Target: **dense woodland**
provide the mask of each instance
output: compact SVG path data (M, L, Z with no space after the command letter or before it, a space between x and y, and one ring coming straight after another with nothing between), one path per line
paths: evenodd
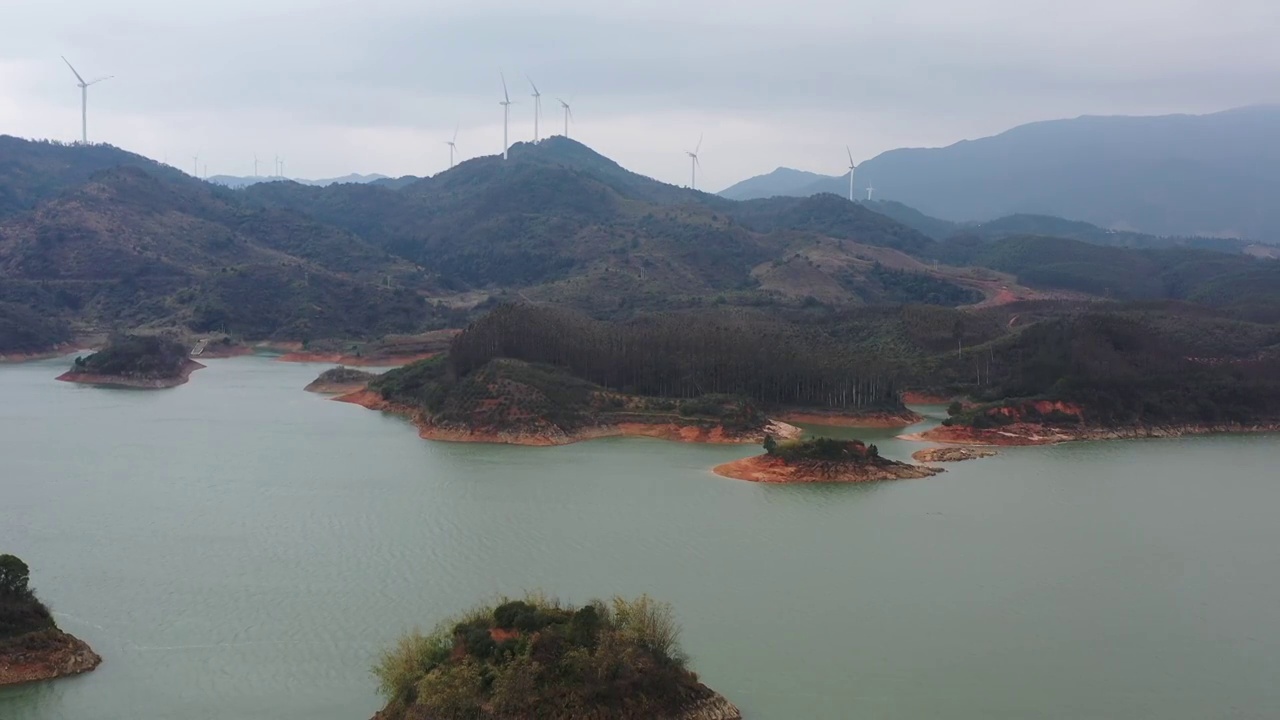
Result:
M448 355L454 371L463 376L495 358L510 358L562 367L591 382L626 393L671 398L690 398L708 395L741 395L770 406L792 405L848 410L898 405L898 370L872 354L852 353L823 334L802 326L734 313L693 313L649 315L618 323L599 322L570 311L523 305L504 305L473 324L456 338Z
M0 554L0 643L26 634L55 628L55 624L50 612L36 597L29 585L29 568L22 560L12 555Z

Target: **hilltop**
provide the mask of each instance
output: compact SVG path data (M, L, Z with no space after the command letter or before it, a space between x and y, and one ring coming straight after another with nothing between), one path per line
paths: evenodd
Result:
M1153 117L1083 117L1026 124L991 137L964 141L942 148L896 149L861 163L855 176L861 190L871 183L885 196L934 217L963 222L984 221L1015 214L1032 214L1074 218L1106 228L1169 236L1235 237L1273 242L1280 239L1280 212L1270 201L1280 190L1280 107L1262 105L1205 115L1173 115ZM726 190L723 195L743 199L773 195L809 195L824 192L847 196L849 176L824 177L800 189L786 182L787 172L778 183L754 178Z

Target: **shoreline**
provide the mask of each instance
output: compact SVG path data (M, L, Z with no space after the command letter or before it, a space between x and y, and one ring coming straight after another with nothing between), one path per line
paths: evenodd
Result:
M45 681L75 675L93 670L102 662L102 658L93 651L84 641L57 629L49 629L12 638L0 644L0 687Z
M276 362L334 364L355 367L399 367L439 356L440 352L429 352L401 355L382 355L358 356L339 353L329 353L298 351L288 351L275 358ZM263 348L268 351L272 348Z
M1280 422L1248 424L1192 424L1161 426L1148 426L1064 428L1025 423L1012 424L998 429L975 429L971 427L941 426L922 432L899 435L897 439L916 442L926 442L987 447L1010 447L1051 445L1069 442L1138 439L1172 438L1221 434L1280 433Z
M892 461L882 461L878 463L844 463L837 466L837 472L830 475L812 475L813 468L798 464L790 464L781 459L766 454L749 457L721 464L712 469L715 474L732 479L768 484L853 484L904 479L919 479L943 473L944 469L914 465Z
M141 389L168 389L177 387L188 382L191 374L197 370L205 368L207 366L188 358L185 362L179 376L172 378L143 378L68 371L54 379L59 381L83 384L102 387L111 387Z
M997 456L997 451L988 447L982 448L963 446L947 446L918 450L911 455L913 461L930 464L953 462L959 462Z
M803 432L797 427L775 420L759 430L746 433L735 433L728 431L721 425L628 422L602 424L568 432L558 429L552 432L536 433L513 431L481 431L460 427L446 427L430 423L419 410L387 401L375 392L362 387L362 389L333 398L333 400L358 405L365 408L402 416L414 424L423 439L448 442L501 444L540 447L562 446L591 440L615 437L645 437L676 442L733 445L759 444L769 434L782 438L799 437Z
M795 409L782 411L770 416L787 423L792 424L805 424L832 427L872 429L895 428L904 428L923 422L926 418L918 413L906 408L901 410L887 411L871 411L863 413Z
M16 364L35 361L54 359L68 355L77 351L86 351L91 349L80 343L63 343L47 350L34 352L24 352L0 353L0 364Z

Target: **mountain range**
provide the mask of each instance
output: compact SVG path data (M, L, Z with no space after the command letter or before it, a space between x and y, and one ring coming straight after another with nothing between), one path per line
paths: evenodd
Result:
M1027 124L992 137L960 142L947 147L900 149L886 152L859 165L855 178L860 198L870 184L880 197L897 201L930 216L956 222L984 222L1007 215L1026 214L1073 218L1105 228L1167 236L1239 237L1251 240L1280 241L1280 208L1270 201L1280 190L1280 106L1255 106L1206 115L1174 115L1150 117L1084 117ZM848 176L820 176L808 183L809 174L781 167L770 174L745 180L721 192L723 197L741 200L779 195L802 196L826 192L848 196Z
M284 180L234 189L202 181L168 167L110 146L73 146L0 137L0 351L28 351L79 334L138 328L170 328L194 334L224 333L245 339L301 340L362 339L460 326L495 303L511 300L571 307L608 320L644 312L738 306L801 311L912 303L956 306L1039 298L1191 300L1256 317L1280 316L1280 264L1250 257L1244 244L1223 242L1207 249L1134 234L1121 236L1086 224L1029 216L962 228L896 203L854 203L832 194L739 201L673 186L635 174L577 142L560 137L512 146L509 159L476 157L434 177L316 187Z
M289 181L304 185L317 186L322 187L335 184L365 184L391 179L386 175L376 174L349 174L341 177L313 180L275 176L240 176L218 175L206 178L207 182L233 188L241 188L260 183L267 182Z

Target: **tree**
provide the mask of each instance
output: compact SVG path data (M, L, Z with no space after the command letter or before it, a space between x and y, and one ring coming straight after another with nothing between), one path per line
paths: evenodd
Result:
M0 555L0 595L4 595L24 597L29 594L29 568L22 560L12 555Z
M963 410L963 406L959 400L950 403L947 409L948 415L953 417L960 414Z
M777 442L771 434L766 434L763 444L763 448L768 455L773 455L777 447Z

